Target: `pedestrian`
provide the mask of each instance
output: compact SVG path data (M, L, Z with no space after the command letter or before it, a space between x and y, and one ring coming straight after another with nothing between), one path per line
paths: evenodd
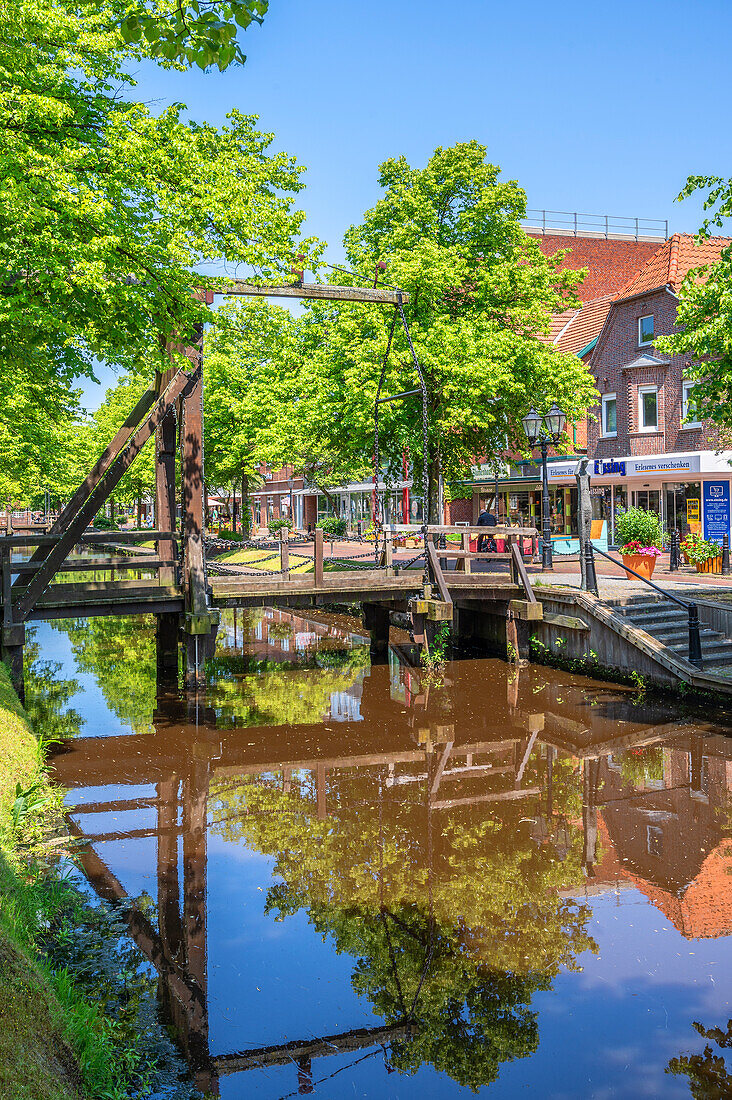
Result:
M480 514L477 521L479 527L493 528L497 526L497 521L495 516L485 507ZM481 535L478 540L478 546L477 548L479 552L496 552L496 544L493 536Z

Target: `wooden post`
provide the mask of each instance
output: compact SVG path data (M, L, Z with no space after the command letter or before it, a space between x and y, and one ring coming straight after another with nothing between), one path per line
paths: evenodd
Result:
M326 787L326 770L324 764L316 764L317 814L318 820L325 820L327 816Z
M288 545L289 531L286 527L280 531L280 542L281 570L284 579L289 579L289 543Z
M323 584L323 532L321 528L316 528L314 534L314 580L315 588Z
M208 642L219 621L218 612L209 608L206 586L204 548L203 479L203 431L202 410L203 388L202 375L199 371L194 385L182 403L181 443L182 473L183 580L185 593L186 613L185 627L187 636L186 685L191 688L203 683L205 676L205 662L211 648Z
M175 412L172 408L158 428L155 435L156 463L156 526L158 530L174 532L176 527L176 454L177 428ZM157 545L158 556L169 561L175 557L173 540L158 540ZM174 569L170 567L160 567L159 572L160 584L174 584ZM174 369L160 377L160 385L163 390L175 372Z
M388 606L376 603L363 603L363 618L364 626L369 630L371 639L371 649L372 655L381 655L388 649L390 620L390 611Z
M467 574L471 574L471 560L468 558L459 559L458 567ZM466 533L461 535L461 549L466 552L470 552L470 541L471 537L469 533Z

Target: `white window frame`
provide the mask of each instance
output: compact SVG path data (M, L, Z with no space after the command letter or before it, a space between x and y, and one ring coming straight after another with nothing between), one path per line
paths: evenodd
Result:
M655 338L655 327L654 314L647 315L644 315L638 319L638 347L647 347L653 345ZM648 320L650 317L654 330L650 339L646 340L642 339L641 327L644 320Z
M644 385L638 387L638 430L641 432L659 432L659 388L657 385ZM656 393L656 425L645 425L643 415L643 399L644 395L650 393Z
M601 436L607 438L617 437L617 393L608 393L602 395L601 402ZM616 429L613 431L607 431L606 406L610 401L615 401L615 407Z
M689 399L689 394L697 384L695 381L682 381L682 419L681 428L697 428L702 426L702 422L699 419L686 421L688 413Z

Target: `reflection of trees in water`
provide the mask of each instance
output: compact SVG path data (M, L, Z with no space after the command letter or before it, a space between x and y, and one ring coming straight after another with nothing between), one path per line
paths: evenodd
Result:
M27 640L24 653L25 705L32 727L49 744L78 735L84 723L83 717L69 705L70 701L82 688L76 679L61 677L62 665L58 662L41 660L39 646L34 639L35 628L28 626L27 631Z
M532 838L534 805L504 807L501 818L476 811L435 814L426 808L423 788L390 797L377 770L331 773L328 785L328 818L318 820L316 803L304 783L288 793L261 779L211 784L212 831L276 858L274 873L281 881L269 888L265 907L278 921L304 908L316 931L356 959L352 985L389 1024L411 1017L417 1025L414 1039L392 1043L390 1065L409 1074L427 1062L473 1090L496 1079L502 1062L531 1054L538 1044L537 1016L530 1006L535 991L548 989L561 968L578 969L577 954L597 947L587 931L589 909L558 897L555 890L581 882L582 839L575 828L564 860L550 841L542 844Z
M122 723L130 726L136 734L154 733L153 714L156 704L156 665L155 620L153 615L133 617L101 617L86 619L59 620L52 625L67 634L71 642L78 671L94 675L107 704Z
M329 712L333 695L346 692L356 684L368 662L368 649L359 648L336 651L320 650L315 658L318 666L312 670L300 667L301 662L287 663L283 661L252 657L215 657L207 666L210 679L207 700L216 712L218 725L238 726L267 725L305 725L319 723Z
M708 1042L702 1054L681 1055L671 1060L666 1070L670 1074L688 1077L691 1096L696 1100L724 1100L732 1095L732 1075L727 1068L723 1055L716 1054L712 1045ZM720 1028L704 1028L699 1022L694 1022L693 1027L704 1038L714 1043L721 1049L732 1048L732 1020L729 1020L725 1031Z
M626 785L637 787L642 787L651 782L658 782L663 780L663 748L660 744L635 748L626 749L614 755L615 762L619 764L623 780Z

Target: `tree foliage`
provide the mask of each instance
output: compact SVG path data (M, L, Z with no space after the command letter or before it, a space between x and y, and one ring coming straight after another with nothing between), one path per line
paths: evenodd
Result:
M0 401L0 441L12 440L7 477L21 488L28 451L49 438L44 419L59 427L74 413L73 379L93 373L95 359L132 368L155 359L161 368L169 364L163 349L166 341L186 341L209 312L191 289L213 281L201 271L237 264L240 274L280 278L288 270L303 216L293 208L294 195L301 187L301 170L287 154L270 152L272 136L258 131L255 117L233 109L222 129L188 120L180 103L156 114L136 100L128 63L155 52L144 29L139 43L125 46L118 29L126 8L102 2L73 3L69 0L0 0L0 372L5 400ZM192 5L151 5L138 19L184 19ZM242 0L228 7L253 11L262 5ZM304 241L296 249L307 254L312 242Z
M486 149L474 141L435 151L424 169L415 169L402 157L382 163L379 180L384 195L344 237L348 266L357 278L336 271L332 280L360 283L373 281L376 264L384 264L383 282L410 293L405 310L414 347L426 378L432 483L440 471L448 478L461 476L475 455L498 455L508 447L526 447L520 421L530 404L543 408L558 400L572 421L583 417L595 391L585 365L538 338L548 332L551 315L576 302L572 290L581 276L573 270L558 271L559 254L549 259L521 227L526 196L514 181L501 181L499 168L486 162ZM296 322L297 373L283 377L276 418L269 428L269 455L335 471L333 478L362 475L374 450L373 401L394 315L390 307L314 302ZM381 407L381 456L399 469L405 448L419 464L422 451L422 408L418 397ZM408 341L397 323L383 393L399 392L418 386Z
M732 429L732 267L732 243L722 249L719 259L708 267L700 265L689 271L681 286L676 331L658 339L657 346L662 352L689 356L684 377L696 382L694 390L695 418L712 421L723 430ZM710 237L714 229L724 229L724 221L732 216L732 179L708 176L690 176L678 198L682 199L698 192L704 193L703 209L708 212L699 233L700 242Z

